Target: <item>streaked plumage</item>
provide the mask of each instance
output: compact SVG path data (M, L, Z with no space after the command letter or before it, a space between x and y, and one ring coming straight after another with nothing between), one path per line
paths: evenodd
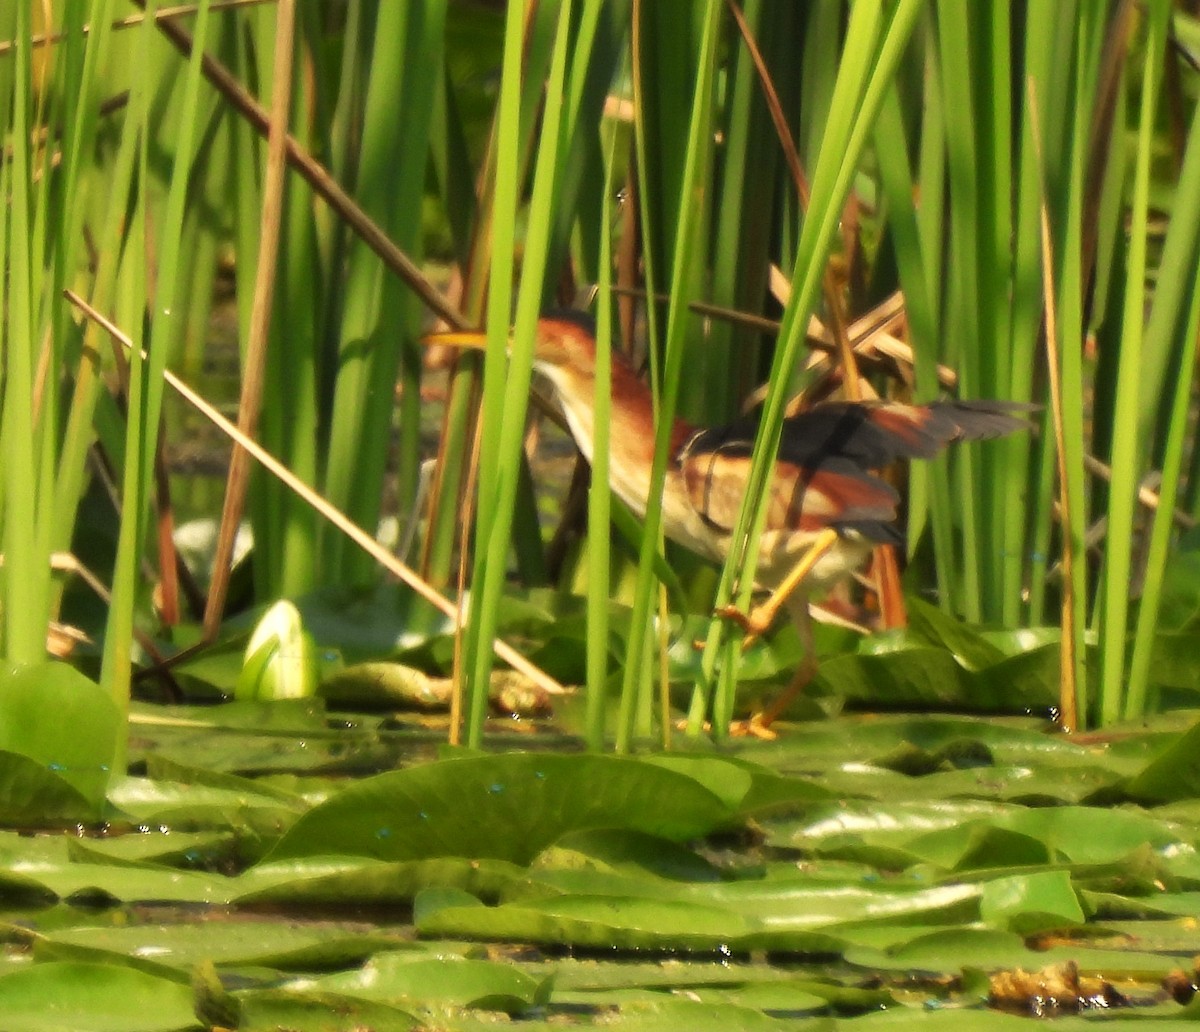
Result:
M813 665L807 597L812 588L826 586L857 569L875 544L904 542L896 521L900 497L876 472L899 459L931 458L952 441L990 439L1025 427L1030 407L990 401L939 401L921 407L887 402L825 402L786 420L770 484L756 582L762 589L781 589L762 614L724 613L743 621L752 636L761 633L779 605L788 608L806 645L809 657L793 682L792 695L811 675ZM715 561L724 561L743 497L757 423L746 418L722 427L700 429L676 418L670 437L670 458L663 493L663 530L668 537ZM551 383L580 452L591 463L594 437L595 337L591 318L575 312L548 316L538 321L534 366ZM651 393L622 354L613 353L609 467L611 489L639 517L646 513L655 437ZM448 333L430 338L452 344L482 346L482 334ZM777 717L785 703L781 700L750 727L759 731Z
M901 459L931 458L952 441L994 438L1029 425L1018 414L1026 409L1001 402L940 401L922 407L890 403L825 402L785 421L771 486L757 578L762 588L774 587L826 526L839 531L841 543L819 562L806 583L823 587L858 567L875 543L903 543L895 522L899 498L891 486L871 472ZM699 429L677 418L671 436L671 459L663 492L665 535L718 562L724 560L745 489L747 463L758 424L748 418L720 427ZM576 443L589 462L593 456L594 336L590 318L573 313L543 318L539 323L535 366L552 384ZM645 514L654 441L651 394L622 355L614 352L612 364L612 405L610 439L610 477L613 490L638 516Z

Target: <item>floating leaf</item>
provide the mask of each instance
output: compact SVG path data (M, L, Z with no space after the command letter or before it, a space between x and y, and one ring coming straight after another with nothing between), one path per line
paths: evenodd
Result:
M785 806L831 799L832 794L820 786L799 777L784 777L748 760L732 757L677 753L668 753L645 757L645 761L687 774L721 797L732 810L747 815Z
M568 868L591 871L625 871L687 882L716 882L721 877L719 868L685 846L636 831L601 829L568 833L536 857L534 866L550 869Z
M241 1017L240 1032L279 1032L282 1028L299 1032L344 1032L348 1029L382 1029L397 1032L426 1026L412 1014L381 1002L319 990L295 991L270 989L242 991L234 994L240 1006Z
M125 927L111 927L103 924L48 931L39 942L38 951L77 949L122 954L186 972L205 961L220 967L251 966L273 967L286 971L330 969L360 964L378 951L417 948L398 934L364 934L322 924L261 918L254 921L221 921L168 924L136 924Z
M457 888L476 895L494 899L505 893L513 892L528 880L523 869L505 861L486 859L476 860L460 857L437 857L420 860L389 862L360 858L302 858L259 865L243 874L235 887L241 890L235 901L244 906L397 905L409 903L420 891L433 887Z
M0 675L0 753L12 753L29 758L46 772L46 779L34 780L27 769L20 772L13 766L0 773L0 821L10 824L24 823L31 800L20 793L34 792L46 804L43 821L65 819L92 820L101 814L122 718L108 693L66 663L48 662L29 666L15 673ZM53 790L54 781L70 786L75 796Z
M20 753L0 752L0 824L15 827L43 828L70 822L93 819L98 815L98 807L59 775L48 770L44 764Z
M980 633L969 625L948 615L940 609L914 596L907 596L906 603L908 622L908 638L914 642L921 642L946 648L966 669L979 670L999 662L1005 658L1004 654Z
M991 926L1025 935L1077 926L1085 919L1068 873L1064 871L1043 871L994 879L984 883L980 905L980 915L983 921Z
M357 783L305 814L284 836L268 859L274 860L309 855L336 854L398 860L438 856L489 857L527 864L537 853L565 833L592 828L627 828L682 842L729 822L733 813L723 801L692 778L651 763L615 757L511 754L458 758L380 775Z
M193 992L188 985L120 965L51 961L0 977L0 1026L7 1032L170 1032L198 1027L193 1012Z
M470 902L421 908L416 930L425 936L572 945L576 947L712 951L724 946L736 947L763 930L759 921L747 919L732 909L695 902L653 900L580 895L489 907ZM817 937L827 948L831 940L827 935Z
M303 983L303 987L386 1002L453 1005L518 1014L547 1001L552 982L551 977L534 978L513 965L444 954L434 957L391 952L379 954L357 971L336 974Z
M833 1032L834 1026L829 1019L818 1019L816 1024L798 1024L792 1019L776 1019L750 1007L663 997L659 999L635 1001L621 1008L621 1013L605 1023L606 1027L621 1032L728 1032L735 1029L739 1032L785 1032L798 1029L808 1032Z
M1139 772L1125 783L1124 791L1131 798L1152 803L1159 803L1189 798L1200 798L1200 722L1197 722Z

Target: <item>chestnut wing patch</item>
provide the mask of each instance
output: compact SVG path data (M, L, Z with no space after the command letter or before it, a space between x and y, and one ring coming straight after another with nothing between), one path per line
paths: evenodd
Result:
M829 525L841 531L856 531L872 540L890 542L902 540L895 525L898 497L890 486L868 471L881 469L900 459L931 458L952 441L988 439L1030 427L1026 418L1037 406L995 401L940 401L920 407L887 402L833 402L820 404L784 421L767 515L767 529L813 532ZM729 534L737 518L758 422L753 417L695 433L678 449L677 460L692 506L709 525Z
M894 523L899 496L883 480L857 469L853 463L840 459L832 459L812 469L784 461L777 461L770 489L765 530L772 531L790 530L812 535L826 527L857 532L875 541L897 541L900 535ZM693 446L681 457L680 469L691 505L706 523L722 533L732 533L744 495L748 458L737 449L697 452Z

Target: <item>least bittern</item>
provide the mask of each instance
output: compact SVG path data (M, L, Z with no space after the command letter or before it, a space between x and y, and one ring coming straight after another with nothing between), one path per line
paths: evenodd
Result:
M1029 426L1018 414L1029 408L1002 402L949 400L918 406L887 402L822 402L786 420L772 475L755 585L771 595L748 616L732 609L720 613L743 624L749 640L767 631L781 607L788 609L805 647L806 661L787 691L751 724L752 729L767 728L814 672L809 596L856 571L877 543L904 544L896 523L899 495L877 472L899 459L932 458L950 441L989 439ZM676 418L670 440L670 458L663 490L663 530L668 537L717 562L725 560L746 485L757 424L748 420L703 430ZM550 382L578 448L590 463L593 457L595 342L592 320L575 312L539 319L533 367ZM612 490L639 518L646 513L655 436L651 393L622 354L612 354L609 470ZM431 334L425 342L480 348L486 340L481 331Z

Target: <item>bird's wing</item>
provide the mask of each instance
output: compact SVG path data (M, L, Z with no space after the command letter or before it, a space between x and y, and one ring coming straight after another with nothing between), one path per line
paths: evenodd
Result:
M827 527L848 531L852 529L874 540L889 541L897 539L895 524L898 496L888 484L845 459L834 457L814 466L802 466L782 459L777 461L771 475L765 531L790 531L813 535ZM702 435L697 435L680 453L679 468L690 504L705 523L723 533L732 533L745 491L749 449L745 441L730 439L715 448L707 447Z
M1025 417L1036 407L995 401L938 401L921 407L889 402L837 402L818 405L784 421L779 456L802 465L818 464L828 457L843 457L867 469L880 469L899 459L932 458L948 443L957 440L980 440L1001 436L1031 426Z
M893 488L869 471L884 468L898 459L931 458L951 441L988 439L1029 427L1026 417L1036 406L994 401L939 401L921 407L888 402L826 402L785 420L771 484L766 529L815 532L829 525L843 531L854 530L875 541L899 541L900 535L894 524L899 500ZM730 534L737 518L745 488L747 468L757 429L756 418L697 432L680 449L677 459L689 502L701 518L713 528Z

